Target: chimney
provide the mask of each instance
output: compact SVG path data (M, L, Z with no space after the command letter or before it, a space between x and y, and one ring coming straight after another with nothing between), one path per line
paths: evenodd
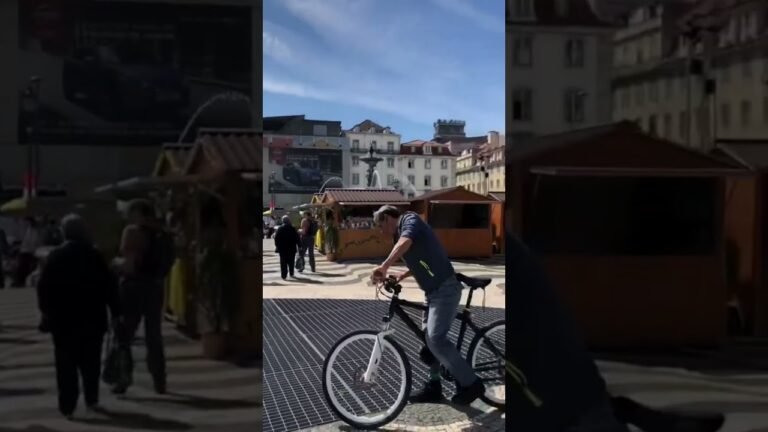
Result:
M499 132L495 131L489 131L487 135L487 142L489 146L493 148L498 147L499 143Z

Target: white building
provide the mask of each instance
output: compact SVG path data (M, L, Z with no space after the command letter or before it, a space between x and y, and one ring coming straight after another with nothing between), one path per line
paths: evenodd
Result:
M401 145L398 160L395 165L399 167L398 176L401 180L399 187L407 197L414 197L430 191L456 186L456 155L452 154L447 144L443 144L432 141L414 140Z
M633 11L626 27L616 33L613 116L617 120L629 119L635 121L650 133L703 150L709 149L719 140L763 139L768 133L768 63L766 59L768 3L756 0L740 2L735 6L726 1L695 2L678 0L652 3Z
M541 134L550 134L609 122L611 118L611 94L610 81L613 26L596 15L589 0L557 0L545 1L523 0L507 0L507 81L506 124L510 144Z
M376 165L373 181L376 188L393 187L398 176L397 157L400 151L401 136L395 133L388 127L383 127L370 120L365 120L345 132L350 146L348 167L350 167L349 184L352 188L368 186L368 165L362 159L368 157L371 149L373 149L375 157L383 159Z

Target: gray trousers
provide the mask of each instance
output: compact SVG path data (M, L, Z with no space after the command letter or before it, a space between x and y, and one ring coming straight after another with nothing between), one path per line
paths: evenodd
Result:
M450 277L436 290L426 295L426 302L427 309L423 315L422 329L426 332L425 341L428 348L439 363L434 363L430 366L433 370L442 364L458 382L460 386L467 387L478 379L471 366L460 354L457 349L455 343L451 342L448 335L454 320L461 299L462 287L455 277Z
M316 267L315 266L314 243L314 239L311 237L303 237L301 241L302 247L299 253L303 259L307 253L309 256L309 267L313 273Z
M166 367L162 329L164 298L165 293L161 281L126 281L121 284L121 298L124 314L126 342L132 342L143 319L145 334L145 342L147 353L147 363L148 369L155 382L164 382L166 374ZM135 364L132 359L131 365Z

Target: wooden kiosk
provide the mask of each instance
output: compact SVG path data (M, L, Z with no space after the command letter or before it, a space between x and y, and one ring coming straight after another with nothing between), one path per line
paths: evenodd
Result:
M411 209L419 214L433 229L450 257L455 258L469 257L474 258L491 257L493 253L493 236L491 222L491 206L496 202L493 198L475 193L458 186L429 192L412 199Z
M507 171L510 187L508 225L542 260L550 276L575 316L589 343L595 347L658 348L669 346L715 346L723 342L726 334L726 312L725 259L723 243L724 185L726 177L745 174L743 169L673 143L644 134L633 122L622 122L565 133L539 137L507 148Z
M409 200L393 189L326 189L321 200L322 208L321 222L325 232L325 252L330 261L378 258L386 257L391 250L393 244L391 239L385 237L373 224L373 212L383 205L393 205L405 210L409 207ZM337 246L335 252L328 246L333 243ZM335 235L336 239L331 238Z
M495 248L495 253L503 254L505 249L505 192L489 192L488 196L495 200L491 207L491 218L492 236Z
M236 298L238 307L236 315L230 321L225 344L217 340L217 351L225 350L239 357L262 357L262 261L261 257L262 237L261 199L262 161L261 134L251 131L210 130L201 132L193 146L188 149L188 156L181 171L171 163L167 155L161 155L155 168L154 177L131 179L98 190L122 193L128 191L141 192L156 191L165 210L173 213L188 241L187 253L190 263L188 274L184 317L180 319L190 333L202 334L207 356L220 357L225 353L210 351L206 339L210 333L201 315L198 297L201 288L197 285L199 270L196 264L196 258L207 241L223 238L227 248L236 256L238 284Z

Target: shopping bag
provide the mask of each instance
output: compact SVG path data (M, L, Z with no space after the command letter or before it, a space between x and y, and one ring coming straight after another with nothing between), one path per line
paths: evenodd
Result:
M102 377L103 382L109 385L127 387L132 384L132 379L131 366L132 360L130 351L130 347L120 343L115 329L108 334L106 346L106 355Z
M305 264L304 262L304 258L300 255L298 255L296 260L295 263L295 269L300 272L302 272L304 269Z

